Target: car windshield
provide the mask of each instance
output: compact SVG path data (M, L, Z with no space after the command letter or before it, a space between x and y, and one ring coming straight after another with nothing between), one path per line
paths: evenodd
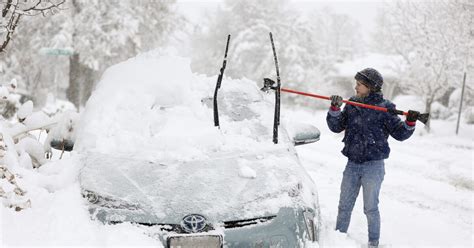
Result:
M283 138L279 145L272 144L273 106L271 95L261 92L255 82L246 79L238 80L224 79L218 97L220 128L214 126L213 120L212 99L216 78L196 75L191 72L188 60L176 57L160 57L148 55L135 58L113 66L106 71L89 100L83 113L79 127L75 150L82 152L89 152L135 156L146 158L171 160L175 159L184 160L202 159L220 153L253 151L257 149L269 149L281 147L287 143Z

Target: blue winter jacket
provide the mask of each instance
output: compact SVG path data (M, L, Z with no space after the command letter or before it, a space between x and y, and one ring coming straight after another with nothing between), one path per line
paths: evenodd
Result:
M327 124L332 132L339 133L345 130L343 141L345 145L342 152L349 160L357 163L361 163L369 161L385 159L389 157L390 149L387 140L390 135L397 140L402 141L408 139L414 132L415 126L409 126L395 114L364 108L346 104L342 112L339 110L335 111L330 109L327 116ZM383 107L390 109L395 109L395 105L389 101L384 99L382 93L371 93L366 97L361 99L356 97L350 98L350 101L358 102Z

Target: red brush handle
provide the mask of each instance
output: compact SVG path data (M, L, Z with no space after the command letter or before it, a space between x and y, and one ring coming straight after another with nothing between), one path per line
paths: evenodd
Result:
M328 100L332 100L329 98L331 97L314 94L303 92L298 91L284 88L281 88L281 91L290 93L302 95L316 98ZM366 108L377 110L379 111L388 112L388 109L383 107L375 106L361 103L345 100L343 100L344 103L352 105L361 107ZM403 112L403 115L408 115L408 112Z

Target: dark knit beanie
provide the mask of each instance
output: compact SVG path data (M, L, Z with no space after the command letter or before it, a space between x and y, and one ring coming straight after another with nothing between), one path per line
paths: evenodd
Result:
M361 71L356 73L355 78L355 79L359 81L368 87L371 91L376 92L382 91L381 90L383 83L383 78L381 74L376 70L372 68L366 68Z

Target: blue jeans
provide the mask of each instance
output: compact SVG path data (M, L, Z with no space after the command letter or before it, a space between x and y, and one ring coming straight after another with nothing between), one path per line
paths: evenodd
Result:
M385 175L384 160L378 160L361 163L348 162L344 171L341 185L341 189L336 227L340 232L346 233L350 224L351 214L353 208L360 190L361 185L362 186L363 192L364 212L367 218L369 242L374 241L378 242L380 235L380 216L378 208L380 188Z

